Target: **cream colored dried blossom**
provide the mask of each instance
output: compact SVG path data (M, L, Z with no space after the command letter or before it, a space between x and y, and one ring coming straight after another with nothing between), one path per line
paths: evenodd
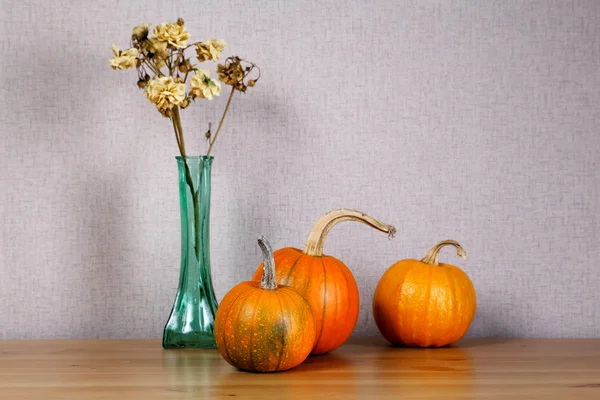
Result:
M135 40L139 41L143 40L147 38L150 25L149 23L144 23L146 24L141 24L135 27L132 31L132 39Z
M181 83L175 82L171 76L167 76L165 77L159 77L151 79L146 87L145 92L146 97L153 103L154 103L159 111L164 115L167 111L172 109L173 107L181 105L185 99L185 84Z
M138 66L138 60L139 52L136 48L132 48L124 51L119 50L117 46L113 44L112 46L112 50L115 56L115 57L109 59L109 63L112 68L122 70Z
M215 61L219 60L220 56L226 45L226 42L222 40L210 39L208 41L196 44L197 57L200 63L209 60Z
M141 42L141 50L158 68L162 68L165 64L165 60L170 56L167 49L168 43L154 38L149 38Z
M168 42L161 41L155 38L148 39L148 42L151 47L151 51L154 55L153 60L158 68L162 68L166 64L165 61L169 56L169 53L167 49Z
M147 53L152 53L153 56L159 56L162 58L168 57L167 47L168 43L163 41L161 41L155 38L150 38L143 41L141 45L142 52Z
M192 78L190 83L191 89L191 93L192 97L196 97L205 98L212 100L214 96L219 96L221 91L221 86L219 82L215 81L210 78L210 69L199 69L196 73Z
M221 54L224 50L227 44L224 40L211 39L207 42L215 49L216 55L215 61L216 60L218 60Z
M170 46L174 48L184 48L188 45L189 35L184 26L177 23L172 23L164 22L155 27L153 32L154 38L160 41L165 42Z

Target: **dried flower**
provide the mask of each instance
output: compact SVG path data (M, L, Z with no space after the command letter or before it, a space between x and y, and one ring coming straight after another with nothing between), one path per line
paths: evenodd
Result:
M226 84L234 86L238 84L244 77L244 71L240 63L239 58L235 58L233 62L224 65L220 63L217 67L218 76L220 80Z
M142 52L148 55L149 58L152 58L158 55L162 58L166 58L168 55L167 49L168 43L160 40L156 38L150 38L143 41L141 45Z
M171 76L164 77L158 77L150 80L145 90L145 95L151 102L155 104L158 110L164 115L169 115L166 112L174 107L182 104L186 98L185 93L185 84L175 82Z
M203 62L211 59L212 55L210 51L210 47L208 44L204 43L200 43L196 45L197 58L199 62Z
M137 26L132 30L132 40L139 41L141 41L147 38L150 24L149 23L145 23Z
M226 43L224 40L211 39L207 41L211 46L215 48L215 49L219 54L223 52L227 44Z
M226 46L226 42L222 40L210 39L208 41L196 44L197 57L200 63L209 60L215 61L219 60L220 56L222 52Z
M215 81L210 78L210 69L199 69L196 73L192 78L190 83L191 89L191 93L192 97L196 97L205 98L212 100L214 96L219 96L221 91L221 87L220 83Z
M158 68L162 68L165 64L165 60L169 57L168 48L167 50L168 43L154 38L150 38L143 41L141 45L141 49L144 54L147 58L155 63Z
M189 38L189 33L185 29L184 24L164 22L155 27L153 32L154 38L160 41L165 42L172 48L184 48L187 46Z
M113 44L112 46L112 50L115 56L115 57L110 59L109 63L112 68L121 70L130 68L138 66L138 61L137 57L139 56L139 52L136 48L132 48L124 51L119 50L117 46Z

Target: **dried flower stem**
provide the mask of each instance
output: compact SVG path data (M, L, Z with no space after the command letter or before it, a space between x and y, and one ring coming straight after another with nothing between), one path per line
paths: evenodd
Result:
M214 137L211 142L209 148L207 152L207 156L209 156L218 136L222 126L227 113L232 100L233 95L235 91L235 87L233 85L225 108L218 127Z
M179 134L176 122L175 121L173 118L171 118L177 143L180 153L183 157L185 153L185 151L186 150L182 149L181 142L179 138Z
M198 192L194 188L193 182L190 170L186 160L186 154L182 128L180 118L179 107L173 107L173 114L171 118L180 153L183 159L183 163L184 167L186 184L188 185L192 196L192 203L194 211L194 224L196 235L198 234L200 227L200 217L198 204ZM197 261L199 259L199 249L197 245L196 239L194 239L194 249ZM204 170L201 170L201 175Z
M184 158L186 156L185 145L184 137L181 122L179 110L179 106L175 106L173 109L173 114L172 119L175 123L177 127L177 129L179 133L179 138L181 145L181 154Z
M158 77L162 77L163 75L160 70L159 68L154 65L149 61L145 58L142 58L142 62L143 62L149 67L151 71L157 75Z

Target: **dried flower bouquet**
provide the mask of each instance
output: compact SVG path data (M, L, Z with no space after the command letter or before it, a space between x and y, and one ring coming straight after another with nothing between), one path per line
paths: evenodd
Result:
M135 27L132 32L130 48L123 51L113 44L112 49L115 56L109 60L111 68L120 70L136 68L138 76L138 86L163 116L171 119L179 151L182 157L186 156L185 142L181 123L180 110L186 109L196 99L212 99L221 94L221 83L211 78L209 68L197 68L191 60L201 63L209 61L215 62L219 60L226 44L223 40L212 39L202 42L189 43L190 35L186 30L183 19L179 18L176 23L164 22L156 26L150 35L150 24L143 24ZM226 116L235 91L246 92L247 88L255 85L260 76L260 70L254 63L248 62L237 56L230 56L221 64L217 65L218 80L232 87L217 129L213 137L209 126L206 136L209 146L206 156L210 155ZM190 47L195 49L195 57L188 57L185 53ZM256 71L254 79L249 77ZM188 77L190 89L187 90Z

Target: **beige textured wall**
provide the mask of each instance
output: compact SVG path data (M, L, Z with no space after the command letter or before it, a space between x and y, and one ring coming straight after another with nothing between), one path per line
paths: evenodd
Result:
M363 300L356 335L377 334L370 311L371 295L382 272L397 259L422 256L436 242L450 237L460 241L470 254L465 263L446 250L441 257L466 269L478 290L479 308L469 335L482 336L600 337L599 199L600 103L600 1L527 1L238 1L3 1L0 13L2 83L0 101L2 132L0 140L0 338L159 337L174 298L179 264L179 227L174 138L170 127L135 88L135 73L110 71L107 61L113 41L125 48L131 26L143 22L156 23L182 15L195 39L224 38L230 45L225 54L238 54L256 61L264 71L260 84L245 97L236 97L215 155L212 224L213 275L219 300L237 281L249 279L260 257L254 238L264 233L276 248L287 245L301 247L314 220L325 211L342 206L360 209L399 228L397 240L387 242L385 235L354 223L338 227L330 234L325 251L342 259L355 273ZM225 98L187 110L184 122L189 148L199 153L207 120L215 122Z

